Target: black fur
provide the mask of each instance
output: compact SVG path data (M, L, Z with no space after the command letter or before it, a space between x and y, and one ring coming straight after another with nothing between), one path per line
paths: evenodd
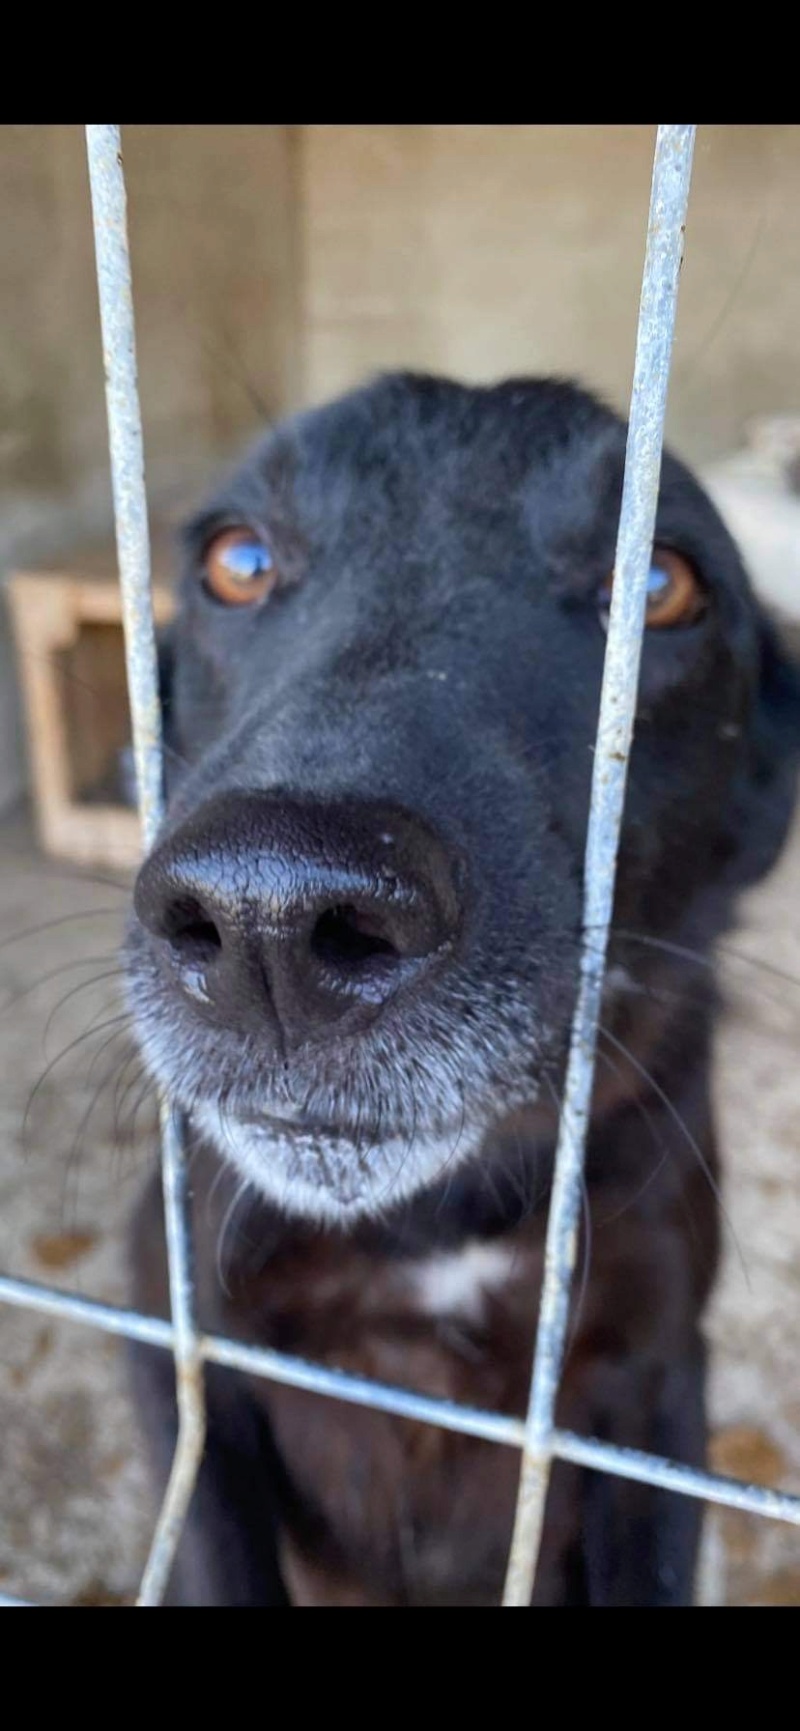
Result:
M146 1056L195 1126L201 1287L207 1324L490 1406L523 1409L540 1272L543 1223L576 978L589 783L605 642L597 596L613 565L624 456L625 426L593 397L560 380L513 380L487 390L398 374L287 423L262 442L188 529L178 617L161 662L169 706L170 804L163 836L140 877L128 948L131 988ZM696 623L646 634L621 850L607 997L586 1168L593 1241L586 1296L565 1378L561 1422L699 1462L704 1446L700 1320L716 1257L715 1161L707 1082L714 1000L706 964L740 889L770 869L791 819L800 735L800 681L753 597L735 545L686 467L665 456L655 542L685 555L709 599ZM176 1596L192 1603L269 1603L299 1603L496 1603L512 1510L515 1465L508 1452L453 1438L415 1456L408 1426L214 1372L209 1456L177 1579ZM557 1468L535 1603L688 1603L698 1514L676 1498ZM409 1300L418 1261L469 1243L513 1247L519 1266L505 1290L485 1292L479 1317L425 1318ZM203 589L202 554L214 532L243 523L265 537L281 574L263 605L225 609ZM142 1302L164 1303L163 1257L152 1197L139 1223L137 1261ZM172 1423L163 1362L141 1354L142 1407L163 1447ZM217 1164L223 1145L252 1182L222 1251L228 1296L218 1278L217 1236L234 1195ZM330 968L323 938L346 920Z

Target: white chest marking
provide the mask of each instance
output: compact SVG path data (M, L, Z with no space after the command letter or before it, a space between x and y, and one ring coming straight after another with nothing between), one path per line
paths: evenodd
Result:
M421 1310L435 1316L460 1315L475 1320L480 1320L487 1294L503 1286L509 1277L515 1258L515 1252L507 1246L472 1241L457 1251L436 1255L418 1263L408 1275Z

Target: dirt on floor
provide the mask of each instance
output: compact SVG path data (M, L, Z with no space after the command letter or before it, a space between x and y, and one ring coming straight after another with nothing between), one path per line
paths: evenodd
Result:
M131 1205L157 1149L152 1098L129 1038L120 998L117 948L126 896L120 883L48 861L35 849L25 817L0 825L0 1269L118 1304L128 1301L125 1235ZM707 1323L712 1356L713 1463L720 1471L800 1492L800 823L777 871L743 906L743 925L726 947L727 1007L717 1053L716 1089L725 1162L726 1247L723 1274ZM90 1329L0 1307L0 1592L43 1603L114 1605L132 1602L152 1526L153 1504L126 1386L124 1344ZM800 1532L793 1527L716 1509L707 1516L697 1602L707 1605L800 1605Z

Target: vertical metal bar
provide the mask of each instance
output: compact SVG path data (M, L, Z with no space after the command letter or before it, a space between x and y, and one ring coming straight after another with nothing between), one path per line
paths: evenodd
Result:
M162 737L150 575L150 556L141 417L137 380L133 300L128 242L126 197L119 126L86 125L86 135L94 229L116 531L139 804L145 846L152 844L163 813ZM179 1432L171 1473L137 1603L148 1606L160 1603L195 1482L204 1444L205 1420L202 1366L195 1321L185 1159L179 1130L167 1102L161 1101L162 1168L179 1419Z
M530 1604L552 1459L555 1405L562 1362L578 1236L585 1143L593 1085L596 1040L614 895L618 846L637 693L647 589L659 486L665 409L695 132L694 126L660 126L657 131L614 580L593 771L584 878L584 928L579 985L565 1085L546 1242L545 1270L515 1524L503 1602L507 1607Z

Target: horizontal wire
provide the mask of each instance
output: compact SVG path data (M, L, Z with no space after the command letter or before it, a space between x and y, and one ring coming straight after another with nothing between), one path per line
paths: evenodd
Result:
M211 1334L200 1334L199 1349L202 1359L330 1398L375 1409L495 1443L522 1449L525 1438L525 1420L427 1396L315 1364L290 1355ZM645 1452L612 1445L555 1428L549 1438L550 1452L558 1459L766 1517L800 1525L800 1496L701 1471ZM0 1275L0 1301L99 1329L110 1334L171 1350L175 1335L171 1323L136 1311L69 1294L25 1280Z

